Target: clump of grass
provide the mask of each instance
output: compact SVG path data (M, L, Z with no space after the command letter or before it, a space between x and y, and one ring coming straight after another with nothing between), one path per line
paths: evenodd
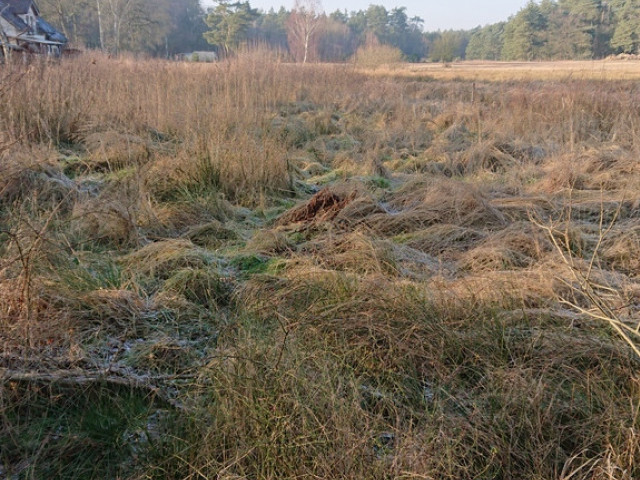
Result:
M144 180L149 191L158 201L170 201L191 200L199 196L205 196L220 189L220 172L208 159L199 157L183 151L177 162L175 156L161 155L144 169Z
M27 201L33 203L35 209L47 209L58 207L62 204L68 209L79 194L77 185L62 172L51 152L43 148L19 148L13 147L0 156L0 211Z
M500 320L490 308L480 311L465 304L455 308L433 304L414 286L403 287L374 278L352 282L349 296L339 296L335 290L323 289L323 279L328 273L304 278L287 270L287 282L265 284L271 293L272 307L298 341L303 339L312 345L322 336L322 345L352 368L363 382L372 378L378 379L363 390L361 408L390 422L387 426L402 447L392 447L393 465L401 464L405 470L442 472L454 466L440 461L429 462L433 456L412 455L410 445L419 445L422 453L428 444L437 451L454 455L456 466L467 464L467 474L456 470L456 478L473 478L490 468L498 477L506 478L516 472L534 475L546 472L550 475L572 459L570 452L578 452L583 448L604 448L608 440L596 430L584 430L584 418L604 426L623 404L611 407L612 386L606 378L599 378L597 391L590 390L591 377L585 371L597 367L601 361L593 349L602 349L603 345L586 332L572 343L561 337L562 328L541 319L522 317L519 322ZM627 369L630 357L619 351L608 368ZM452 449L450 433L462 427L469 435L457 438L458 449ZM442 443L423 443L437 431L448 432ZM559 402L557 411L540 408L552 398ZM405 430L402 411L418 429ZM553 367L558 361L573 368L570 373ZM270 318L263 305L255 310L261 317ZM621 388L628 392L634 389L632 381ZM550 452L542 459L532 452ZM533 388L543 380L546 388ZM530 419L526 422L520 421L522 414ZM396 471L388 464L384 471ZM558 425L564 426L559 437Z
M459 268L463 270L478 272L496 270L512 270L525 267L529 265L527 257L520 253L505 246L479 246L470 250L462 255L459 261Z
M264 255L251 254L247 255L240 255L231 259L230 264L242 272L245 272L250 274L257 273L264 273L270 260L270 258Z
M385 209L371 195L358 195L357 193L355 198L341 210L335 218L335 223L346 226L349 228L354 228L361 224L367 224L368 217L373 217L377 214L385 214Z
M285 225L293 223L307 223L309 224L325 222L333 219L350 203L357 197L357 191L354 190L348 193L344 193L339 191L333 191L328 188L324 188L317 193L307 202L284 213L278 220L278 225Z
M183 269L205 269L210 266L214 267L220 264L220 260L212 253L195 245L191 241L184 239L172 239L151 243L127 255L123 260L127 273L133 276L139 275L153 279L166 280L171 277L176 270Z
M137 172L132 170L117 178L100 180L87 187L83 194L75 203L70 221L75 238L79 243L88 242L105 247L125 249L142 245L147 241L147 236L167 235L169 227L175 227L168 222L163 222L162 211L152 199L144 184L140 180Z
M193 226L184 234L184 237L189 239L196 245L205 248L217 248L227 243L235 241L239 239L239 236L235 230L227 227L221 222L217 220L213 220L204 224Z
M263 230L256 231L253 237L247 242L246 249L250 251L254 251L262 254L271 255L283 254L283 253L295 251L295 245L287 233L288 232L275 228L277 229Z
M75 256L63 266L48 271L47 274L50 280L54 279L61 289L65 289L72 292L82 293L102 289L118 289L123 285L122 271L121 266L112 258L107 258L100 252L95 253L91 252L75 252Z
M342 381L335 377L335 360L319 354L306 357L298 346L279 359L279 349L259 338L253 336L235 340L238 346L227 351L229 355L213 359L202 372L202 381L213 385L211 401L187 421L185 436L181 439L182 455L165 456L160 458L169 464L150 463L149 471L172 471L182 476L197 471L206 476L215 476L224 471L225 478L253 476L257 478L291 478L312 470L321 476L350 475L361 477L378 474L382 468L375 462L360 462L372 452L376 434L390 429L388 422L359 408L357 381L347 372ZM242 384L237 381L238 377L244 377ZM196 421L205 417L208 422ZM289 346L296 345L293 338Z
M395 238L408 246L436 256L440 256L443 258L453 257L459 252L467 251L486 237L486 233L482 231L444 223L446 224L437 224L422 230L406 235L401 235Z
M621 230L625 231L614 237L605 239L603 246L602 259L609 263L612 268L632 275L637 272L640 265L638 262L640 258L640 227L634 222L627 224L621 224Z
M210 267L208 268L185 268L177 270L163 283L162 290L182 295L189 301L214 310L226 306L229 302L230 296L233 286L229 278L222 275L217 268Z
M460 160L460 166L456 169L466 174L470 174L485 170L495 173L503 173L515 166L518 162L512 155L502 150L492 142L482 142L466 148Z
M580 190L585 188L588 177L585 162L571 154L565 154L548 161L543 167L545 172L544 177L533 185L533 190L537 192L553 193L559 191Z
M505 229L492 233L483 243L487 246L504 246L529 259L525 261L531 264L534 262L542 260L546 254L552 250L552 245L548 238L544 236L540 229L528 222L513 222Z
M156 304L152 298L124 288L99 288L82 292L62 288L56 289L54 282L49 282L39 295L46 309L41 307L36 318L32 320L31 330L35 338L64 349L77 348L78 342L83 342L90 338L104 339L114 335L126 339L135 338L148 332L152 323L160 323L162 316L159 312ZM45 323L52 327L51 331L41 330ZM72 351L60 350L65 351L71 356Z
M445 179L431 180L422 179L416 182L408 184L398 191L394 192L389 202L389 213L382 215L375 215L370 218L369 223L378 231L387 235L395 235L412 232L438 223L447 223L469 228L478 226L493 227L504 225L506 220L501 213L491 205L490 201L483 193L473 186L458 181Z
M109 131L89 133L83 140L83 144L89 153L89 158L86 166L92 170L109 172L132 166L138 166L148 161L151 154L149 146L144 139L134 135L117 133L117 131L109 130Z
M355 231L344 235L330 236L322 241L309 242L301 247L307 255L311 255L320 266L328 269L363 274L398 275L398 269L394 256L392 244L388 241L375 239L361 231Z

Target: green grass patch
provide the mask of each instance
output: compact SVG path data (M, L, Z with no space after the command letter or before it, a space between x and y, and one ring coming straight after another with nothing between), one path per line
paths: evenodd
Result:
M387 179L383 177L372 177L366 181L366 184L370 187L378 189L389 189L391 186L391 182Z
M230 262L231 265L240 271L243 276L247 277L258 274L277 274L283 271L287 265L285 259L269 257L264 255L252 254L247 255L240 255L233 258Z
M3 393L0 414L3 424L0 434L0 461L11 478L84 479L115 478L130 471L136 457L150 446L149 418L154 408L153 401L144 392L133 389L103 385L75 386L42 385L35 383L10 382L0 385Z

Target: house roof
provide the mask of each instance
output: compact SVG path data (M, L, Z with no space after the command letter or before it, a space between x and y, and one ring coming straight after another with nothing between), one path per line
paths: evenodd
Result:
M53 42L62 43L67 43L67 39L64 34L63 34L56 29L50 24L40 17L38 17L36 21L37 29L40 32L45 35L47 39Z
M15 0L0 0L0 15L17 29L22 31L23 30L29 30L29 26L20 18L14 9L12 4Z
M37 15L39 15L39 11L37 6L33 0L3 0L3 2L9 5L16 15L23 15L28 13L29 8L33 5L34 8Z

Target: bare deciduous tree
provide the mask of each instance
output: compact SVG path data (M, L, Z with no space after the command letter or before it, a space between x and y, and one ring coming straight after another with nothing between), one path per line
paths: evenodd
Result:
M314 43L323 23L324 17L321 16L322 10L322 5L320 0L296 0L293 8L287 22L287 31L290 47L294 56L298 62L301 58L302 63L306 63L315 45Z

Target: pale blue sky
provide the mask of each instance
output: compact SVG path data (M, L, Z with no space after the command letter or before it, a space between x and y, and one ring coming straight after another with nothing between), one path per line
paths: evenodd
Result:
M326 13L331 13L337 9L350 11L365 9L371 4L382 5L389 10L393 8L402 6L407 7L407 13L409 17L418 16L425 20L425 30L430 31L452 29L468 29L478 26L505 20L526 5L528 0L376 0L352 0L348 2L337 0L321 0ZM267 10L272 7L278 9L281 5L289 9L293 6L293 0L249 0L252 7ZM204 5L212 4L212 0L202 0Z

